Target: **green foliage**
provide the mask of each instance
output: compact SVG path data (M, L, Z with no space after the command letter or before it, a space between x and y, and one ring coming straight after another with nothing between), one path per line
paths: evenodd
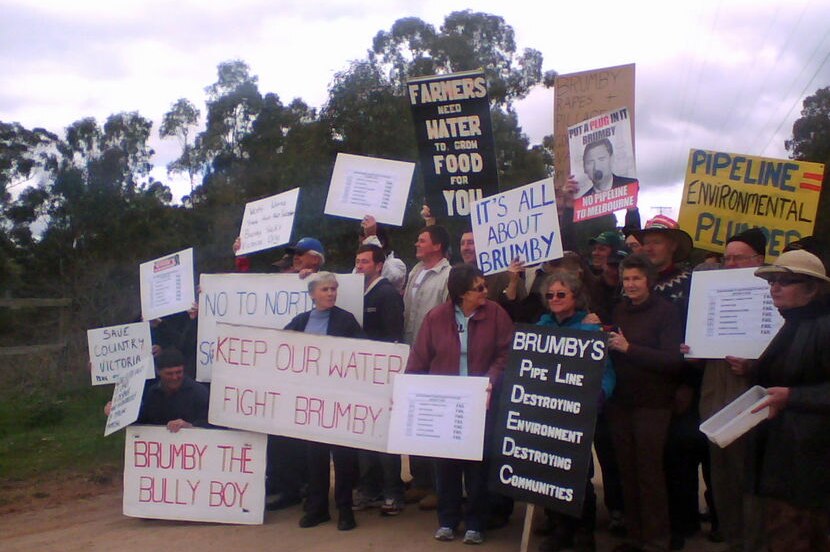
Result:
M51 398L47 398L45 393L33 399L29 394L10 394L6 390L0 398L0 476L5 480L16 480L58 471L89 471L103 467L120 466L124 442L123 432L103 438L105 419L102 409L112 392L111 386L91 388L86 387L66 392L50 391Z
M814 235L823 237L830 234L830 183L830 86L818 90L804 100L800 118L793 125L793 135L791 139L786 141L785 146L791 153L794 159L825 164L825 169L820 199L814 231Z
M172 103L158 130L160 137L179 141L180 156L167 166L168 174L181 173L191 178L191 194L174 206L169 186L150 177L153 150L148 146L153 123L137 112L114 113L102 123L84 115L59 134L0 121L0 293L12 297L70 297L73 305L64 322L41 327L36 334L19 312L0 311L0 343L30 345L68 339L66 353L50 359L28 358L17 369L4 371L17 379L0 397L0 473L21 477L62 467L82 467L119 458L123 437L102 438L102 407L112 389L69 386L86 364L85 332L88 328L130 322L139 316L138 264L184 247L194 247L197 274L233 270L232 246L246 202L301 186L293 239L314 235L325 243L329 270L351 270L359 223L321 214L336 156L339 152L411 161L417 159L415 136L404 86L407 77L484 68L489 83L500 180L507 189L543 178L550 168L548 151L540 146L531 147L510 105L542 80L540 52L517 48L513 29L499 16L467 11L448 14L439 30L417 18L404 18L377 34L365 59L353 61L331 80L326 103L317 111L298 98L285 103L275 91L260 92L258 78L244 60L231 60L218 64L215 83L206 86L207 101L201 110L184 97ZM417 168L402 228L391 232L392 247L411 266L414 262L412 245L423 222L419 215L424 193L420 173ZM274 251L252 255L253 267L266 268L274 259ZM13 200L8 190L20 191Z
M525 97L533 86L542 82L542 52L528 48L518 53L513 28L499 16L466 10L450 13L445 19L440 31L419 19L412 17L397 20L389 31L381 31L374 38L370 59L391 81L398 91L403 91L405 81L410 77L457 72L483 68L488 81L488 92L493 105L507 108L516 100Z

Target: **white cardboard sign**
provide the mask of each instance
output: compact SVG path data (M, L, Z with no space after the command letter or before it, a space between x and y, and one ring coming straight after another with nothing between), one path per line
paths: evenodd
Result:
M142 315L143 319L148 321L168 315L186 311L191 308L195 297L193 262L193 249L189 248L182 251L140 264L140 284Z
M101 385L115 383L120 376L146 359L152 359L152 347L149 323L145 321L136 323L87 330L87 336L91 370L91 385ZM152 362L150 361L146 375L147 379L153 378L155 374Z
M313 303L308 291L308 280L299 278L297 274L202 274L200 280L197 350L197 381L210 382L216 343L216 322L222 322L271 328L282 329L297 315L313 308ZM363 318L363 294L364 276L359 274L337 274L338 290L337 306L351 312L361 325Z
M394 406L390 420L388 452L423 456L472 460L482 460L485 422L487 405L487 387L490 379L483 377L466 377L404 374L395 376L393 390Z
M146 518L244 524L263 524L266 452L267 437L261 434L224 430L187 428L171 434L164 426L141 425L128 427L126 435L123 500L123 513L128 516Z
M755 268L743 268L693 272L692 277L685 343L691 348L686 358L700 358L721 359L728 355L749 359L757 359L783 324L784 320L774 306L769 291L769 286L765 280L754 276Z
M517 258L529 265L562 257L563 252L552 177L513 190L484 198L474 203L471 216L478 266L485 275L506 271L512 259Z
M332 176L324 212L326 214L361 220L368 214L373 215L378 222L401 227L412 179L415 163L405 162L339 153L337 157Z
M146 379L145 375L148 365L152 370L153 364L152 358L145 358L137 365L123 372L118 379L113 391L111 409L107 419L104 435L107 436L135 422L138 418L143 396L144 388Z
M368 340L326 336L279 330L218 323L210 400L209 419L212 424L369 450L386 451L393 376L404 371L410 351L407 345Z
M290 241L299 192L299 187L279 194L247 203L244 212L240 232L240 249L235 253L238 256L282 245Z

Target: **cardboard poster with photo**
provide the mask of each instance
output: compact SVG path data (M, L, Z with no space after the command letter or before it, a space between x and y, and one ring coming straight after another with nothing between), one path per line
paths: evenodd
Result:
M568 128L571 170L579 183L579 189L575 196L573 221L578 222L610 214L617 211L636 207L639 184L636 174L636 166L633 145L633 136L627 107L598 115Z
M568 175L575 173L580 168L571 166L569 147L568 129L574 125L602 114L627 107L631 129L635 129L635 64L628 64L556 76L554 83L554 166L557 167L555 182L557 189L564 187ZM636 145L632 141L632 152Z

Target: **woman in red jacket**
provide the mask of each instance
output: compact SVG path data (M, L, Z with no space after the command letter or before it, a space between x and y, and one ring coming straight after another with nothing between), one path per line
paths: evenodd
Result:
M491 392L498 388L504 371L513 330L512 320L497 303L486 299L487 289L482 271L471 265L457 265L451 269L448 279L449 300L431 310L423 322L411 351L406 369L406 373L469 376L486 376L490 379ZM435 459L439 528L435 534L435 540L446 541L453 540L455 531L462 520L462 477L467 487L467 506L463 516L466 532L463 539L466 544L479 544L483 542L483 533L487 504L487 464L488 451L486 446L482 462L450 459ZM493 423L488 410L485 428L485 445Z

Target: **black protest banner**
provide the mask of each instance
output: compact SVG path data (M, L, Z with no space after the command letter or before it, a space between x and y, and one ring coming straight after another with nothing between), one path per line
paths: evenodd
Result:
M482 70L438 76L420 77L407 81L407 91L412 111L419 151L419 159L424 178L426 202L434 216L440 219L468 216L474 201L498 192L498 177L486 82Z
M518 325L515 332L500 397L492 451L490 486L492 490L527 502L544 505L563 513L579 517L582 511L606 353L605 337L603 333L540 326Z

